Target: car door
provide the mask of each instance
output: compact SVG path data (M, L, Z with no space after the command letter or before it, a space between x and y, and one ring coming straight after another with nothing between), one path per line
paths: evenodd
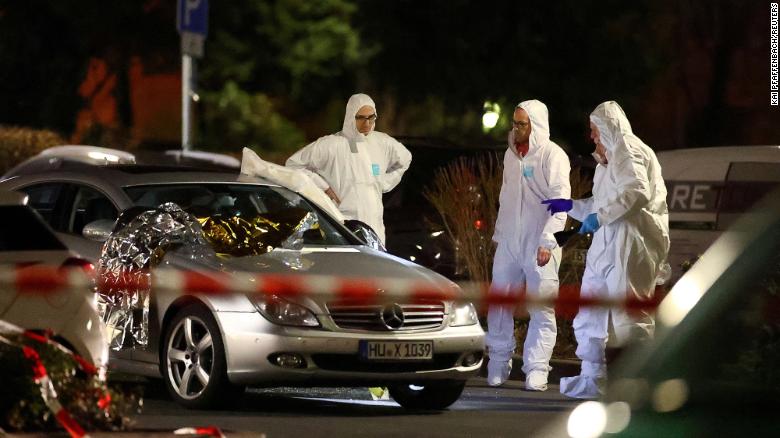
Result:
M30 207L23 205L0 205L0 215L3 219L3 225L0 229L0 265L4 265L17 268L35 265L43 265L60 266L69 258L70 254L63 245ZM9 319L5 314L9 307L19 301L18 292L12 287L0 289L0 319L6 319L14 323L14 319Z
M45 183L39 183L17 188L15 190L23 192L28 195L28 200L27 205L36 210L39 214L50 227L57 232L62 231L63 227L63 218L65 207L70 200L70 196L71 188L69 184L58 182L47 182Z
M100 257L103 242L90 240L84 237L82 233L85 226L97 220L105 219L115 221L118 215L118 209L108 196L101 191L93 187L75 183L71 185L71 201L63 207L62 222L58 237L74 252L80 257L95 263Z
M47 182L22 187L15 189L28 194L28 205L37 211L52 228L56 233L58 238L78 257L94 263L99 259L102 243L85 238L82 234L84 226L96 219L106 219L115 220L118 214L118 210L114 203L106 194L94 187L79 183Z

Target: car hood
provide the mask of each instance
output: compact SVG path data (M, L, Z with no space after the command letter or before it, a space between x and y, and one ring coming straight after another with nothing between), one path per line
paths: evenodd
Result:
M395 256L363 246L345 246L333 247L312 246L297 250L276 249L266 254L254 256L205 258L194 260L190 258L178 255L174 251L166 256L167 267L204 272L239 273L278 275L311 275L344 278L386 279L412 281L416 284L451 292L453 283L445 277L431 270ZM309 304L313 301L305 298L298 301L302 304ZM312 300L319 303L327 302L327 297L323 299Z

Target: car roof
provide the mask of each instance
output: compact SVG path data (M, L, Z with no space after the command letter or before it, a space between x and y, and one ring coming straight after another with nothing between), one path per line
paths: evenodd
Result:
M748 161L752 159L780 161L780 145L747 145L745 146L726 146L699 148L677 149L657 152L657 156L662 156L677 159L681 159L690 158L698 160L717 160L740 161Z
M262 178L245 175L235 172L215 171L195 167L173 166L162 166L127 164L107 165L98 166L75 162L67 162L59 170L34 173L11 178L28 181L55 181L62 180L90 182L97 185L106 184L116 187L122 187L161 184L192 183L245 183L278 186Z
M81 165L92 166L99 166L120 164L161 165L195 167L207 170L220 170L226 172L231 172L239 170L242 162L234 157L227 154L204 151L182 150L170 150L164 151L142 150L131 153L121 150L85 145L62 145L48 148L36 155L25 160L6 172L2 178L59 170L64 170L69 167Z
M128 152L116 149L87 145L60 145L47 148L42 151L33 159L38 157L72 159L90 163L131 163L135 162L135 158L133 154Z
M657 156L662 168L664 178L670 180L707 181L722 181L725 177L731 162L745 162L776 163L780 162L780 146L729 146L722 147L682 149L658 152Z

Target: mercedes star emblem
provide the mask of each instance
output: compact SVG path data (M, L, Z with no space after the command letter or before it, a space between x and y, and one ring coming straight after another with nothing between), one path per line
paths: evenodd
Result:
M387 328L391 330L396 330L402 327L404 323L405 319L404 315L403 310L397 303L392 303L394 304L387 305L383 308L380 317L382 321Z

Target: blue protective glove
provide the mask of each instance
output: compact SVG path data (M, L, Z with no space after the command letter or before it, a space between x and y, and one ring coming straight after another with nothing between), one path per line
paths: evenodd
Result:
M548 199L541 202L543 204L548 204L547 209L551 215L557 213L562 212L566 212L570 211L573 207L573 201L570 199L566 199L556 198L554 199Z
M592 213L586 217L581 226L578 233L583 234L593 233L597 231L600 227L596 213Z

